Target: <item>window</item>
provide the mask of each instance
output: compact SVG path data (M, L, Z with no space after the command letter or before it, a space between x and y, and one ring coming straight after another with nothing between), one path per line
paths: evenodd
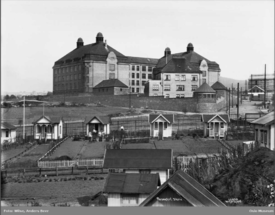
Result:
M132 71L135 71L135 67L136 66L132 65Z
M221 123L221 128L224 128L224 123Z
M154 125L156 131L157 129L158 131L158 122L156 122L154 123L155 127Z
M166 84L164 86L164 91L170 91L170 85Z
M115 73L109 73L109 79L115 79Z
M152 79L152 74L148 74L148 79Z
M137 79L136 84L138 87L140 83L139 84L139 80L138 81Z
M212 94L212 98L216 97L214 96L216 95Z
M146 66L142 66L142 70L143 72L146 71Z
M153 84L152 90L155 91L159 91L159 85L155 84Z
M136 91L138 94L139 92L139 88L137 86Z
M135 78L135 73L132 73L132 78Z
M120 88L120 91L122 91L122 88ZM108 92L108 89L107 90Z
M185 90L185 86L183 85L176 85L176 91L184 91Z
M109 71L115 71L115 64L109 64Z
M139 66L136 66L136 71L139 71Z
M142 81L142 85L143 87L146 83L146 81Z
M176 98L180 98L180 94L176 94Z
M186 76L185 75L181 75L180 78L181 81L186 81Z
M180 98L185 98L185 94L180 94Z
M150 71L152 71L152 67L148 67L148 71L152 72Z
M9 130L6 130L6 137L9 137Z
M77 80L77 74L75 74L75 80Z
M258 141L258 129L256 129L255 132L255 141Z
M196 75L192 75L192 81L198 81L198 76Z
M79 73L78 78L81 79L81 74L80 75Z
M134 93L135 92L135 88L132 88L132 92Z
M210 98L211 94L207 94L207 97Z
M202 83L206 83L206 79L202 79Z
M136 76L137 79L139 79L139 73L137 73Z
M136 194L121 194L121 204L127 206L134 206L138 205L138 196L140 195Z
M171 75L165 75L164 77L164 81L170 81L171 79Z
M142 79L146 79L146 74L142 74Z
M180 76L179 75L175 75L175 81L179 81L180 80Z
M203 71L202 73L202 77L206 77L206 71Z
M164 98L165 97L166 98L170 98L170 95L169 94L165 94Z
M139 173L142 174L150 174L151 172L151 170L143 169L145 170L139 170Z
M166 122L164 122L164 130L167 130L168 126L168 123Z
M191 91L195 91L197 89L197 85L192 85L191 87Z
M132 85L135 85L135 80L132 80Z

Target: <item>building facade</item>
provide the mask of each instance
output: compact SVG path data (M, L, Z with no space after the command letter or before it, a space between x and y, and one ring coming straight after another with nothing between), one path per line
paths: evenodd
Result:
M193 46L190 42L187 47L187 51L182 53L172 54L170 49L166 47L163 57L159 59L155 69L153 71L153 80L150 80L145 86L145 94L149 96L161 96L167 98L174 98L193 97L193 92L198 88L204 83L212 85L219 80L220 72L221 71L218 64L216 62L210 61L195 52Z
M55 62L53 69L53 94L59 94L86 93L93 92L94 86L98 85L101 81L111 79L117 79L131 88L131 92L136 93L143 93L144 83L152 77L152 71L157 62L157 59L150 58L130 57L124 55L108 45L101 32L96 35L96 41L92 44L85 45L81 37L77 41L76 48Z
M7 122L1 122L1 144L5 143L3 142L14 143L16 140L16 130L17 128L13 125Z

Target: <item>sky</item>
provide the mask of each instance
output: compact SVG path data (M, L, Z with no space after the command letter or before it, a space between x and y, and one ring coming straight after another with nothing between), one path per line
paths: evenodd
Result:
M248 79L250 75L264 73L265 63L267 68L267 73L274 73L274 0L259 1L217 1L213 0L197 1L187 1L183 0L173 1L94 1L90 0L82 1L71 0L67 1L62 0L52 1L20 1L2 0L1 13L1 89L2 93L7 92L34 91L39 92L52 91L53 85L53 75L52 69L54 62L76 48L77 38L82 37L84 45L94 43L97 32L101 31L108 44L124 55L128 56L158 58L163 56L165 48L169 47L172 53L185 52L188 43L192 43L196 52L209 60L217 62L221 69L221 76L241 80Z

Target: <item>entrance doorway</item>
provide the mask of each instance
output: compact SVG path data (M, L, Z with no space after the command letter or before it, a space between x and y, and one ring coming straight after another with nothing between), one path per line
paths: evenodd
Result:
M163 122L159 122L159 138L162 139L163 139Z

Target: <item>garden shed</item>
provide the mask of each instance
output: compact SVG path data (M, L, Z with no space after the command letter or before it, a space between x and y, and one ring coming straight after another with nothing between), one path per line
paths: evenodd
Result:
M163 137L171 137L172 135L172 125L174 122L174 115L172 114L151 114L149 115L150 131L150 136L154 137L158 137L161 139L163 139Z
M99 130L100 132L102 131L106 134L110 134L110 117L106 116L94 116L92 117L86 121L86 128L87 134L88 136L90 131L91 133L94 129L98 134Z
M11 143L15 142L16 138L16 130L17 128L13 125L7 122L1 122L1 144L5 143L3 142L7 142Z
M193 178L183 171L179 170L170 178L156 190L149 195L140 205L142 207L161 207L170 206L174 207L189 206L197 207L208 206L221 207L226 205L216 197L202 185Z

